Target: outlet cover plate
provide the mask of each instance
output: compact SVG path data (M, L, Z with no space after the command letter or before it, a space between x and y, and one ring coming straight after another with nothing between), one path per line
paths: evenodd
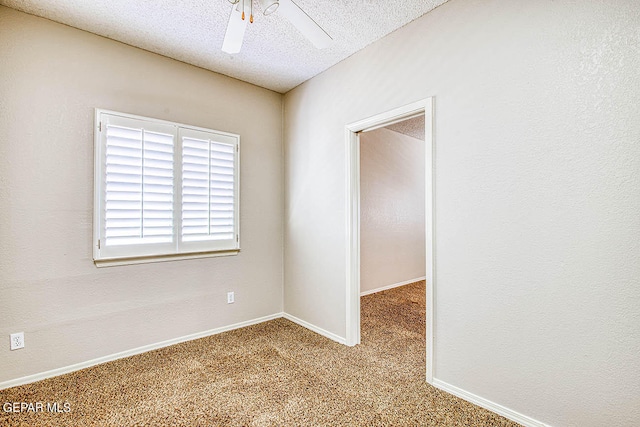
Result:
M227 303L230 304L234 303L235 301L234 292L228 292L227 295Z
M16 333L10 334L11 343L10 346L10 350L15 350L19 349L24 348L24 332L18 332L20 333Z

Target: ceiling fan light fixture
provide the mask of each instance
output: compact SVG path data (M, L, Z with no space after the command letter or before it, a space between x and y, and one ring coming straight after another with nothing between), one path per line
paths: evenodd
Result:
M233 6L230 15L222 47L222 51L230 54L239 53L242 45L247 24L246 16L247 2L249 2L249 22L253 22L253 2L258 1L265 16L271 14L277 10L279 15L286 19L305 37L318 49L326 48L330 45L333 39L303 10L292 0L228 0L231 2L236 1L237 6Z
M279 0L260 0L262 9L265 16L271 14L277 10L279 6Z

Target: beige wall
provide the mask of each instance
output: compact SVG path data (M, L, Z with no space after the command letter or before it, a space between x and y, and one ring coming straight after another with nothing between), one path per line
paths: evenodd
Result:
M435 96L435 317L435 379L553 426L640 425L640 244L640 5L634 0L604 2L559 0L453 0L370 46L285 95L285 311L340 336L345 336L347 190L345 125L430 96Z
M0 6L0 339L0 382L227 325L282 312L282 294L282 95L52 22ZM93 154L93 108L99 107L241 134L241 253L236 256L96 269L92 261ZM26 349L9 352L8 333L25 331ZM235 290L236 304L226 305L226 291Z
M382 128L369 132L361 133L360 140L360 209L361 292L369 292L374 290L425 276L425 142L418 139L386 129Z

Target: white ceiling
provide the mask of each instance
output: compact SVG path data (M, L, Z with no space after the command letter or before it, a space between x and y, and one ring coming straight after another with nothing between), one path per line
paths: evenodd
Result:
M294 0L298 5L322 27L334 40L331 46L322 50L315 49L289 22L277 13L265 17L260 11L258 1L254 0L254 23L247 26L243 47L239 54L231 55L220 51L232 5L226 0L0 0L0 4L93 33L283 93L325 70L361 49L442 4L448 0Z

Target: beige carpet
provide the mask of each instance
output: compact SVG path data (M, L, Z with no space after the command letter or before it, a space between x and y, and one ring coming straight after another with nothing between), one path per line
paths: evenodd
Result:
M45 412L14 414L0 410L0 425L5 426L355 426L513 426L517 424L432 387L425 383L425 283L418 283L362 297L362 344L355 347L342 346L284 319L280 319L119 360L40 382L0 391L0 402L69 402L71 412L55 414Z

